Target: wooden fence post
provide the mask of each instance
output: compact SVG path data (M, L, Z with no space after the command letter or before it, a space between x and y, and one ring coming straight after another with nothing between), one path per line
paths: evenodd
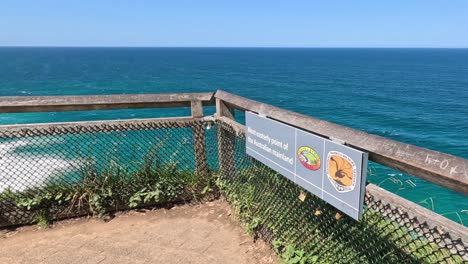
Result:
M235 174L236 168L236 136L234 131L228 131L221 127L218 127L217 133L218 139L218 152L219 166L221 174L231 180ZM234 109L219 99L216 99L216 113L217 117L225 117L233 120L235 116L234 113Z
M209 171L207 163L206 146L205 141L205 134L203 124L195 124L192 128L192 133L194 145L194 151L196 166L196 170L197 174L205 177L209 175ZM202 102L198 100L194 101L191 101L191 111L192 117L203 117L203 109Z

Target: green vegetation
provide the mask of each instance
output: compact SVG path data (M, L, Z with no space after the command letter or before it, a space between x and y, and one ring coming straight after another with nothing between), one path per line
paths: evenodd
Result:
M196 173L179 170L176 162L163 162L152 152L146 157L142 163L134 163L127 167L123 167L112 161L104 168L99 170L95 164L90 161L83 164L78 177L70 183L62 179L51 182L38 188L29 189L21 192L15 192L8 190L0 194L0 199L13 201L19 209L32 213L35 221L42 226L48 226L52 218L86 213L94 216L101 217L109 211L155 205L173 202L193 200L214 193L211 177L198 177Z
M49 227L49 226L51 222L47 211L45 210L41 210L37 212L36 217L37 224L39 227L44 229Z
M64 216L73 216L85 214L101 217L114 210L151 206L172 202L194 200L217 194L218 188L230 203L235 213L243 224L247 233L268 240L285 264L327 263L464 263L461 258L440 247L419 234L386 216L386 210L381 204L366 210L362 220L358 222L339 214L337 210L310 194L303 196L299 200L299 195L308 192L261 164L240 159L236 173L229 177L221 174L199 176L191 170L181 169L178 162L172 160L176 153L165 158L161 156L161 144L148 153L142 161L135 161L123 166L111 158L107 164L98 166L91 160L83 162L78 176L72 179L57 179L42 186L18 192L7 190L0 194L0 207L3 202L16 205L16 209L33 217L35 222L42 227L48 227L52 219ZM396 211L389 215L400 217Z
M232 178L220 176L217 181L221 191L233 207L239 219L243 222L247 232L256 234L270 240L274 249L281 257L285 263L418 263L426 262L433 263L462 263L461 258L451 254L449 250L438 246L424 237L408 229L373 209L368 208L361 221L357 222L341 214L335 209L314 196L309 194L303 202L298 198L299 194L305 192L302 188L262 165L258 165L254 163L244 167Z
M298 250L295 245L291 244L285 246L283 242L280 240L273 240L272 245L276 253L278 253L282 259L284 263L289 264L297 264L316 263L319 259L319 257L315 255L310 254L306 254L304 250L302 249Z

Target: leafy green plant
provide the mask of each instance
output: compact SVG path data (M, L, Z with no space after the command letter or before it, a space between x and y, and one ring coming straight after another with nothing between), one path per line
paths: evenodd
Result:
M259 217L252 217L252 219L250 221L246 222L246 230L248 234L252 235L254 233L261 223L261 218Z
M278 253L280 253L282 250L284 246L284 242L282 240L278 239L273 239L271 243L275 252Z
M36 220L38 226L43 229L48 228L51 222L50 218L46 210L41 210L36 213L35 221Z
M236 167L236 174L228 177L220 174L200 176L191 171L183 170L175 159L177 155L176 151L167 157L159 157L162 143L149 151L143 160L135 160L123 167L119 161L111 159L109 164L98 166L91 160L84 163L77 178L71 184L64 181L49 183L39 188L16 192L6 189L0 196L0 200L13 200L20 209L31 212L38 224L47 226L51 218L49 213L65 207L71 213L82 210L99 217L111 210L153 205L167 202L194 199L221 191L230 203L235 213L244 225L247 233L257 235L261 231L270 234L277 239L272 241L272 246L285 263L397 263L408 256L416 260L422 260L437 263L448 259L454 263L461 263L461 258L451 255L447 249L442 249L437 245L372 208L367 208L361 221L356 222L345 217L338 219L334 208L314 196L308 196L305 201L299 201L298 196L304 190L266 167L255 163L242 164Z
M298 249L293 245L286 245L285 250L281 255L282 258L285 263L290 264L300 264L313 263L317 263L319 257L311 254L306 254L304 250L302 249Z
M318 263L319 257L310 253L307 254L304 249L297 249L295 245L291 244L287 245L284 245L283 241L279 240L280 239L276 239L272 241L272 245L275 252L279 254L282 260L286 264L299 264Z
M245 165L237 170L235 176L218 175L217 185L230 204L241 221L245 223L247 233L254 233L267 234L276 238L272 242L272 246L285 263L401 263L402 259L416 262L425 261L436 263L449 259L454 263L460 263L461 258L425 238L372 208L366 208L363 219L358 222L341 215L337 216L337 210L314 196L309 196L303 201L297 198L303 189L262 165L251 163L249 167Z
M45 223L44 217L49 219L49 211L64 211L57 208L66 208L66 213L71 213L84 210L97 217L103 217L109 210L113 210L158 204L173 201L194 199L213 192L216 188L214 179L209 175L204 178L198 177L195 173L178 169L178 163L168 160L161 162L158 156L158 152L152 149L142 162L134 162L124 167L111 159L108 165L100 168L90 159L82 163L78 177L71 183L59 180L48 183L40 187L19 192L14 192L8 189L0 194L0 199L13 200L18 208L31 212L39 223Z

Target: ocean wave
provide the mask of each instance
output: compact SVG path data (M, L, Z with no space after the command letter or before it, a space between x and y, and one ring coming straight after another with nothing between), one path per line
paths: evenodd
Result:
M30 154L21 154L15 153L15 150L21 147L31 145L31 142L23 140L0 143L0 193L8 189L12 191L23 191L27 189L43 185L60 174L71 171L78 168L79 162L74 160L68 160L47 156L45 155L37 156Z

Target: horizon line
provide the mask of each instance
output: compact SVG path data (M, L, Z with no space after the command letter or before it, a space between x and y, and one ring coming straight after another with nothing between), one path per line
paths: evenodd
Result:
M251 49L255 48L262 49L468 49L468 47L447 47L413 46L381 46L383 47L375 46L111 46L113 45L107 46L103 45L89 46L88 45L82 46L48 45L0 45L0 48L198 48L202 49L211 48L229 48L233 49L237 48L242 49Z

